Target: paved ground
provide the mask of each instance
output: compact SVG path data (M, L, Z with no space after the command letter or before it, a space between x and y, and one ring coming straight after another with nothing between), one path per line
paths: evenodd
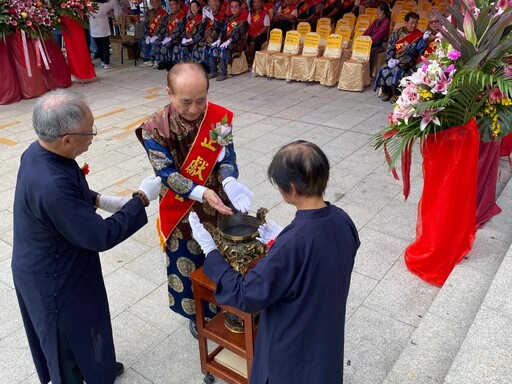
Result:
M374 152L368 143L369 137L383 127L392 106L379 100L374 92L350 93L324 87L257 78L244 74L220 83L212 81L209 99L235 111L235 142L242 181L255 191L253 209L263 206L270 209L269 217L284 225L294 216L293 209L281 201L279 194L266 179L266 169L274 152L285 143L300 138L318 143L329 157L332 167L327 199L345 209L353 218L360 232L362 245L357 257L348 305L346 331L345 383L382 383L439 291L407 272L402 256L404 250L414 237L417 202L421 193L420 160L416 149L412 169L412 191L408 201L403 201L400 183L393 180L384 165L382 154ZM203 377L199 368L197 343L189 334L186 322L167 308L165 261L160 252L154 228L156 203L148 208L150 223L124 243L102 255L103 268L109 296L117 355L128 369L118 383L201 383ZM165 93L165 71L135 67L128 60L123 67L116 60L114 69L106 71L96 66L100 81L83 85L75 82L71 89L84 95L92 107L99 133L89 151L77 160L90 163L89 185L102 193L128 195L151 170L145 155L133 132L143 119L169 102ZM1 303L0 320L0 383L37 383L14 292L10 268L12 247L12 209L15 181L21 153L35 138L31 125L31 111L35 100L25 100L12 105L0 106L0 284ZM500 164L502 175L499 188L503 188L510 177L508 165L503 159Z

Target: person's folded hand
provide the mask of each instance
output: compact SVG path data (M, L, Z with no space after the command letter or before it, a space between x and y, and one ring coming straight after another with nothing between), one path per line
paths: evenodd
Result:
M392 58L391 59L390 58L388 62L388 66L391 70L392 69L397 66L397 64L400 62L397 60Z
M259 226L258 230L259 234L259 237L256 237L257 240L266 245L271 241L275 239L283 229L282 227L272 220L268 220L265 224Z
M218 40L217 40L210 45L213 47L219 47L220 43L220 39Z
M210 233L206 230L195 212L191 212L189 215L189 223L191 227L192 231L192 236L197 242L200 246L206 257L212 250L218 249L217 248Z
M162 45L164 45L168 43L172 40L172 39L168 37L166 38L162 41Z
M154 36L150 38L150 42L153 43L158 40L158 36Z
M431 33L432 32L428 30L426 31L425 31L423 35L423 39L426 40L430 37Z
M229 177L224 180L223 185L224 190L229 199L233 205L236 209L242 212L248 212L251 207L251 198L254 194L248 188L233 177Z
M150 36L147 36L145 40L146 45L147 44L150 44L150 38L151 40Z
M150 201L157 199L160 193L161 189L161 178L152 174L144 179L141 183L138 189L144 193Z

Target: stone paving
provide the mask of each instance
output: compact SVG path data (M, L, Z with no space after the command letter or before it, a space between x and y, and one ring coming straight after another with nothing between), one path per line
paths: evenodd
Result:
M266 169L275 151L284 144L297 139L308 140L319 144L329 157L332 168L326 199L345 209L354 220L360 233L362 244L357 256L348 303L346 325L345 382L371 384L383 382L439 292L439 288L427 284L408 272L403 261L403 250L414 239L417 203L421 193L421 161L417 149L413 156L411 196L404 203L400 182L394 180L385 167L383 157L369 146L370 135L383 128L392 106L379 100L374 92L368 89L361 93L344 92L334 88L258 78L243 74L221 82L211 81L209 100L234 110L234 135L241 180L254 191L253 211L262 206L270 208L269 217L285 226L294 216L294 209L282 201L278 193L266 179ZM197 341L189 335L187 322L170 311L167 306L165 259L160 251L154 227L157 205L153 203L148 209L149 224L123 243L102 255L102 264L109 298L117 356L128 370L115 382L132 384L166 383L201 383L203 378L199 363ZM89 150L77 160L90 163L89 185L101 193L129 195L152 169L133 131L149 115L169 102L165 92L165 71L135 67L130 59L123 67L115 60L113 69L106 70L96 67L100 81L85 84L73 83L71 89L82 94L91 105L99 132ZM0 107L0 279L1 308L0 315L0 383L38 383L28 347L14 291L10 267L12 248L12 208L15 183L20 155L35 138L31 125L31 113L35 100L24 100L14 104ZM508 163L501 159L499 190L503 189L510 178Z

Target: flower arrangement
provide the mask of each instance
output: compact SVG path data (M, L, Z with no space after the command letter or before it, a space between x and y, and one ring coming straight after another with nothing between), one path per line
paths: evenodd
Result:
M93 12L98 9L98 3L88 0L50 0L53 6L60 17L66 16L77 21L83 25L87 25L88 21L88 16Z
M35 38L41 38L43 35L51 33L51 28L55 26L57 19L53 7L47 5L39 0L6 0L0 3L0 37L13 33L16 29L20 29Z
M89 164L86 161L82 167L81 166L81 171L84 176L84 177L89 174L90 170Z
M225 115L220 122L217 122L215 126L210 132L210 138L216 141L219 145L223 146L227 146L231 143L233 139L232 132L232 126L228 122L227 115Z
M402 93L388 119L389 126L372 137L372 144L375 149L383 148L389 165L393 169L400 157L404 160L410 159L412 144L418 140L422 146L427 135L434 134L440 130L466 124L472 117L478 117L482 139L490 141L504 136L512 130L510 107L510 98L512 94L512 80L509 69L503 61L505 55L512 47L512 37L509 33L512 29L512 2L489 3L488 0L480 0L479 9L473 0L460 1L454 0L453 5L447 5L454 21L454 25L439 12L435 11L442 25L438 38L437 48L412 75L403 78L401 83Z

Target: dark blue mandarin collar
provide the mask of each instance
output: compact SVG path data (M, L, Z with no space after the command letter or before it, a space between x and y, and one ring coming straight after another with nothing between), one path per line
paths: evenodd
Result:
M296 219L311 219L322 218L328 215L332 212L333 208L330 203L326 201L326 206L318 209L302 210L298 210L295 215Z

